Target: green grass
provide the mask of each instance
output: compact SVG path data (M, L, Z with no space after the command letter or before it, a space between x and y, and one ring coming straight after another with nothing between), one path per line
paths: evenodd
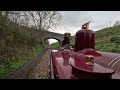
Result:
M57 42L58 43L54 43L50 45L50 47L55 49L59 48L59 43Z
M101 30L95 32L95 49L99 51L111 52L116 53L120 53L120 25L118 26L111 27L109 28L105 28ZM72 36L70 41L71 45L74 45L75 43L75 38L76 37ZM52 45L55 46L55 45L56 44Z
M0 78L4 78L10 74L12 74L20 68L26 63L34 57L40 52L44 49L40 46L42 46L41 37L42 35L41 30L35 30L25 27L20 26L17 24L11 21L6 19L4 16L0 16L0 41L1 39L0 44Z
M37 46L39 47L34 48L30 51L28 51L30 52L20 57L16 60L14 61L16 62L11 62L10 64L5 66L1 65L0 68L0 79L3 79L7 76L11 74L13 74L20 68L29 61L33 59L35 57L41 52L43 51L43 48L41 46Z
M109 28L105 28L96 32L95 33L95 40L96 46L95 44L96 48L95 46L96 50L108 52L111 52L120 53L120 25L118 26L111 27Z

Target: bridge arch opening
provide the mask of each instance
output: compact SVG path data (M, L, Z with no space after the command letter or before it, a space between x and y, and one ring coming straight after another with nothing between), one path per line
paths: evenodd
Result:
M46 39L45 37L44 42L49 41L49 47L52 48L57 48L61 46L61 41L58 39L54 37L49 37L47 38ZM53 44L54 43L56 44ZM52 45L51 46L51 44L52 44Z

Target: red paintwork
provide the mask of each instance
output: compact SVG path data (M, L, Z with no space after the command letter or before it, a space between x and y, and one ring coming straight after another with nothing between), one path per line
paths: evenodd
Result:
M101 56L101 54L97 52L93 49L90 48L84 49L80 51L77 52L87 55L100 56Z
M53 72L51 72L55 74L51 74L51 78L53 78L55 76L59 79L117 79L119 78L120 80L120 70L119 65L120 67L120 62L119 62L113 66L113 63L112 66L111 66L110 62L116 58L116 57L120 56L120 54L104 52L96 51L94 50L95 46L95 35L93 31L92 30L88 30L82 29L84 30L80 30L76 33L75 42L75 48L71 49L66 48L58 50L52 50L51 53L51 67L53 68ZM85 56L86 55L93 55L94 57L94 62L93 60L94 65L92 66L86 64L87 60ZM118 59L120 59L119 57Z
M97 56L98 52L96 52L96 55L94 51L93 53L95 57L94 60L94 66L90 66L85 64L86 62L85 54L80 53L76 52L73 51L68 49L69 50L65 49L67 50L62 50L54 52L53 50L51 53L53 64L54 70L55 75L58 75L59 77L59 79L78 79L76 78L83 79L102 79L100 78L104 79L104 78L106 79L111 78L112 73L114 77L114 78L118 78L120 76L116 73L114 74L115 71L114 70L109 68L107 65L103 67L104 66L98 63L105 60L106 60L106 63L109 58L103 56L101 51L101 56ZM99 53L100 55L100 52Z
M116 54L111 55L112 54L113 53L108 53L95 51L91 49L91 51L90 53L90 49L85 49L80 52L73 52L75 51L68 49L64 49L66 50L51 51L51 59L53 62L53 66L55 75L59 76L59 79L101 79L102 77L102 79L106 78L104 79L116 78L120 78L120 73L117 69L117 71L112 70L115 68L110 68L107 64L117 56L120 55L120 54ZM87 55L92 55L90 54L94 55L94 66L90 66L85 64L86 62L85 54L87 53ZM110 54L111 56L111 58L109 58L109 56Z
M86 48L90 48L94 49L95 45L94 47L95 43L94 45L95 41L95 37L94 39L95 35L94 32L91 30L82 29L82 30L77 31L75 38L75 50L76 52L82 50Z

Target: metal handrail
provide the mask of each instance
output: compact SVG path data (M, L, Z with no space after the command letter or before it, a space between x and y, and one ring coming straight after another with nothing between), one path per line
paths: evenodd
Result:
M120 60L119 58L111 67L114 67Z
M117 57L111 61L108 65L110 66L114 61L118 59L119 61L120 56Z

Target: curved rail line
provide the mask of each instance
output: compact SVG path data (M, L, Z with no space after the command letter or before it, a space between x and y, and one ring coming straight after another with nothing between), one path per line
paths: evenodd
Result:
M108 65L109 66L114 67L120 60L120 56L117 57L111 61Z

